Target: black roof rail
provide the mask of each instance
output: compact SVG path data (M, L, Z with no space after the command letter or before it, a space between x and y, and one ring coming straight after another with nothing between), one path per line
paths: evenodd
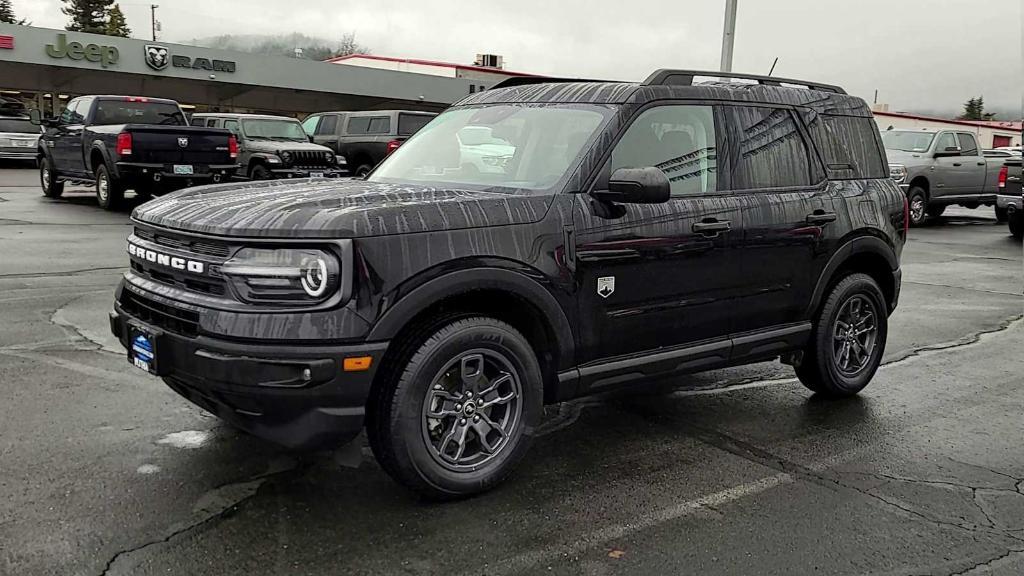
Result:
M613 81L605 80L574 78L567 78L536 76L517 76L507 78L490 87L490 89L502 88L545 83L565 83L590 82L594 83L605 82L615 82Z
M841 94L846 94L845 90L838 86L814 82L770 76L764 76L748 74L740 74L728 72L666 69L659 69L649 76L642 84L647 85L664 85L687 86L692 85L694 77L730 78L737 79L753 80L763 85L778 86L789 84L806 87L807 89Z

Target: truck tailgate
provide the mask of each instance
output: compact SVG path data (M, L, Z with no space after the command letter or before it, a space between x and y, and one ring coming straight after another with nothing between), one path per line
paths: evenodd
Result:
M230 132L223 129L186 126L170 126L131 124L124 127L132 136L132 162L148 163L207 165L222 165L235 163L235 159L230 157L228 146Z

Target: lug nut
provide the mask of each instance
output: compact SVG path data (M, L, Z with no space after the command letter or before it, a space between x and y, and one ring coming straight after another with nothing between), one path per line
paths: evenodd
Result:
M435 384L434 387L435 390L441 390L442 388L443 387L439 384Z
M461 419L460 421L460 425L465 425L467 423L466 419Z
M469 390L466 394L467 397L472 397L473 395L474 394L470 391Z
M460 410L462 409L462 405L460 404L456 404L455 407L456 410Z
M480 417L478 416L474 416L473 420L474 422L478 422L480 419Z

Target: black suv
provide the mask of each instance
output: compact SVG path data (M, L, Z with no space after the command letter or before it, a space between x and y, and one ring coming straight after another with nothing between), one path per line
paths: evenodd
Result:
M402 146L364 180L312 180L207 186L136 208L128 249L131 266L117 290L111 325L133 364L159 376L190 401L255 434L292 447L329 446L354 438L365 426L372 449L386 471L402 483L431 497L450 498L482 491L499 482L523 455L541 420L543 405L667 376L779 358L792 366L805 386L823 396L851 396L867 385L879 365L900 288L900 257L908 225L906 199L889 175L880 138L866 103L835 86L745 75L750 82L694 82L694 77L722 74L662 70L640 84L517 78L457 103Z
M388 110L373 111L317 113L306 118L301 124L314 143L326 146L336 152L339 157L345 159L350 170L358 177L363 177L412 135L437 115L431 112Z

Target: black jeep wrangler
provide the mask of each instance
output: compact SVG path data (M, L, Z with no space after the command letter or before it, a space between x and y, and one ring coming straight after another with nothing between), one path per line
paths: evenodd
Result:
M659 377L775 359L791 364L806 387L822 396L849 396L867 386L880 362L900 288L900 257L909 221L904 196L890 177L878 132L866 103L831 85L745 75L742 82L694 82L694 76L722 77L718 74L662 69L640 84L520 78L470 96L434 119L362 181L309 180L223 184L196 188L138 207L128 245L131 267L118 288L110 325L135 365L161 377L183 397L242 428L290 447L336 446L365 430L383 468L405 485L434 498L453 498L486 490L502 480L526 451L546 405Z

